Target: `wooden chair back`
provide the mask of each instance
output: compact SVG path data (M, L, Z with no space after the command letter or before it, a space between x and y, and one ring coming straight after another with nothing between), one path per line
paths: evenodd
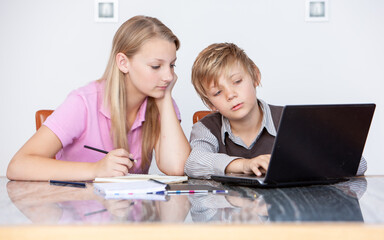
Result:
M50 115L53 113L53 110L38 110L35 115L36 125L36 131L40 128L43 123L48 117Z
M195 123L207 115L214 112L215 111L210 111L204 110L206 111L196 111L193 116L193 124Z

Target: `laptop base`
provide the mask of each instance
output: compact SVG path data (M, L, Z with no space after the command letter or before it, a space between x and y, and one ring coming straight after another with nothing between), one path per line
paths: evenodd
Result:
M243 176L219 175L211 175L211 179L215 181L230 185L237 185L249 187L260 188L295 187L303 186L318 185L328 185L346 181L350 180L347 178L330 179L310 180L290 182L283 182L277 183L263 182L257 177L247 176Z

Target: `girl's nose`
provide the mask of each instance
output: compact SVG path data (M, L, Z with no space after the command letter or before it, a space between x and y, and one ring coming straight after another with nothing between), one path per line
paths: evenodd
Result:
M166 68L164 71L162 80L165 82L167 82L167 83L172 81L173 79L173 69L171 68Z

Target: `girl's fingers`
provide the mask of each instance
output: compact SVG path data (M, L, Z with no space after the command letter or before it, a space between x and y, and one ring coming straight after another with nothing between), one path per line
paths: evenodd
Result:
M116 164L127 166L128 168L132 168L134 163L129 158L125 157L116 157L114 160Z
M129 153L129 152L124 149L120 148L121 149L115 149L109 152L109 154L111 154L115 156L121 157L125 157L128 158L130 154Z
M128 167L124 165L120 164L117 164L115 165L113 170L119 172L123 175L126 175L128 172Z

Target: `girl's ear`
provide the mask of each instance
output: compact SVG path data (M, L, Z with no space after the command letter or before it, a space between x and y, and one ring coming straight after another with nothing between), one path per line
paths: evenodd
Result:
M129 61L128 57L124 54L122 53L118 53L116 56L116 63L121 72L123 72L125 74L129 72Z

